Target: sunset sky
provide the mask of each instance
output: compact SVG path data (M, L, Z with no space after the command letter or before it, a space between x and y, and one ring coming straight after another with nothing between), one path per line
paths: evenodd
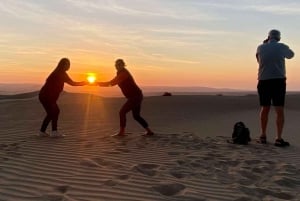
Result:
M291 60L287 60L288 90L300 90L300 65L298 57L300 50L300 1L296 0L201 0L50 0L0 0L0 72L1 78L0 83L38 83L43 84L47 76L56 66L60 58L67 57L71 60L71 68L68 73L76 82L85 79L87 73L96 73L98 80L105 81L110 80L115 74L114 61L119 58L123 58L138 84L142 86L205 86L209 87L246 89L255 90L257 79L257 65L255 57L256 48L267 36L268 31L274 28L280 30L282 34L282 42L286 43L295 53L295 57Z

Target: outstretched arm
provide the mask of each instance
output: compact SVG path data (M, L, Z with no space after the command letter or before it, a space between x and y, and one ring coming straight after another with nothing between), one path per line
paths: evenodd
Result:
M74 86L81 86L88 85L88 82L84 81L78 82L73 81L71 82L67 82L69 85Z
M111 86L110 81L106 82L97 82L98 85L102 87L107 87Z
M86 81L77 82L73 81L66 73L65 81L66 83L72 86L83 86L88 84L88 82Z
M105 87L114 86L122 82L123 81L129 76L128 73L124 72L122 72L119 74L114 78L110 81L106 82L98 82L98 85L102 87Z

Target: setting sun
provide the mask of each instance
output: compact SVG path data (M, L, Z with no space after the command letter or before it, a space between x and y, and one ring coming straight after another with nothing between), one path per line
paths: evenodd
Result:
M87 78L88 82L92 84L93 83L96 81L96 75L93 73L88 73Z

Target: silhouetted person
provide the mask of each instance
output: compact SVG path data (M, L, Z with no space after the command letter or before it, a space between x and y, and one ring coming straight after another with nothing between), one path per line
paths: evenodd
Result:
M45 110L47 114L41 126L39 136L50 136L46 131L47 127L50 122L52 123L52 131L50 134L51 137L59 137L64 136L57 131L57 126L58 118L60 110L56 102L57 102L58 98L64 87L64 82L72 86L82 86L88 84L85 81L81 82L76 82L71 79L68 75L66 71L70 70L70 61L66 58L62 58L55 69L48 77L44 85L41 89L39 95L39 99Z
M141 106L143 98L142 90L138 87L129 71L125 68L125 64L123 60L121 59L117 59L115 63L115 68L116 66L117 73L116 77L111 80L112 81L104 82L98 82L98 85L104 87L113 86L118 85L120 88L122 92L127 99L126 103L124 104L119 112L120 122L120 128L119 132L115 135L123 136L125 135L126 119L126 114L130 111L132 111L133 117L146 131L145 135L152 135L154 134L150 129L147 122L142 118L140 114L141 110Z
M275 106L276 116L276 120L277 134L275 142L275 146L287 146L290 144L282 139L282 134L284 123L284 110L286 90L286 79L285 58L290 59L294 56L294 52L286 45L279 42L281 38L279 30L271 30L268 35L268 38L262 44L258 46L256 56L257 60L259 64L258 73L258 83L257 87L258 91L261 108L260 117L261 135L258 142L266 144L267 140L266 132L268 121L268 117L271 105Z

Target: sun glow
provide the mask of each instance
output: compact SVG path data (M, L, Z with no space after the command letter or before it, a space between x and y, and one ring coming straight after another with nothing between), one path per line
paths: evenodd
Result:
M87 76L87 80L90 84L95 83L96 79L96 77L95 73L88 73Z

